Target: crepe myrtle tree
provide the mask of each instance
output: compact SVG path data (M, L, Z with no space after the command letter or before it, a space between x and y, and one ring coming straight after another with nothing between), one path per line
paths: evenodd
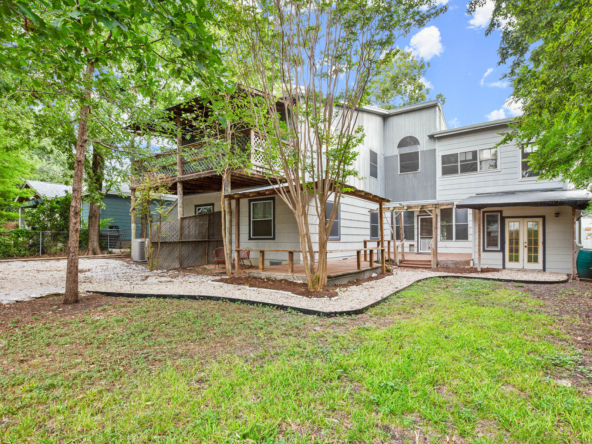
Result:
M204 78L213 64L219 61L208 27L212 17L203 0L186 0L151 2L136 0L89 1L79 0L31 0L26 2L7 0L0 3L0 87L8 94L16 94L28 98L32 106L50 108L55 102L69 102L73 114L61 117L73 122L76 132L75 157L70 218L66 284L64 303L78 303L78 246L84 165L90 125L96 120L95 109L97 93L102 90L116 91L120 81L128 75L143 76L144 84L136 90L140 95L158 86L151 79L151 72L166 71L169 76L188 83Z
M360 176L355 164L359 147L365 134L358 124L358 109L368 98L368 84L387 66L391 66L394 58L401 51L396 47L399 39L445 11L447 7L438 7L430 0L403 0L395 2L380 0L345 0L337 2L326 0L252 0L228 5L225 10L229 29L236 36L229 49L235 59L239 81L261 93L251 95L250 105L255 127L264 141L264 151L270 179L279 195L295 215L299 231L303 264L310 290L321 290L327 281L327 241L342 195L348 188L347 182ZM309 223L310 213L318 218L318 262L315 263L315 253ZM332 211L327 214L327 203L331 199L334 203Z
M577 188L589 189L592 182L592 79L592 46L589 39L592 34L592 4L591 0L579 1L526 0L512 1L492 0L493 6L492 16L486 31L487 36L500 30L499 64L508 66L508 71L503 77L508 79L514 88L510 101L523 112L516 118L511 131L506 133L499 145L514 141L520 149L530 151L528 157L531 169L539 172L539 178L546 179L562 178L571 181ZM485 0L472 0L468 5L468 13L472 13L485 5Z

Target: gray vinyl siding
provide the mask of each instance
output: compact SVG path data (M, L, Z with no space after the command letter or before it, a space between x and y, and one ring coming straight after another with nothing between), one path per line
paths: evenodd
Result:
M524 190L538 190L564 187L560 180L550 181L538 181L534 178L521 179L520 151L513 143L498 147L498 171L490 171L448 176L441 176L441 156L447 154L458 153L466 151L493 148L504 136L497 133L508 131L508 130L492 129L438 138L437 162L438 192L437 200L455 202L480 193L505 192Z
M396 202L431 200L436 199L436 149L420 151L420 156L419 161L420 167L418 172L402 174L399 174L399 156L390 156L385 158L385 168L388 179L385 185L385 197ZM406 152L403 149L399 151Z

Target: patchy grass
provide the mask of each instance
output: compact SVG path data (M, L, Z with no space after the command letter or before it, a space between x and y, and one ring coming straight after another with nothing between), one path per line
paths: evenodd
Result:
M419 283L362 316L323 319L268 309L224 303L162 300L118 300L66 319L45 319L43 312L26 324L15 319L0 340L0 442L197 442L220 443L445 442L454 435L456 442L486 443L503 442L592 442L592 401L589 390L590 375L582 365L582 352L570 346L560 318L545 314L538 299L496 283L475 280L435 279Z

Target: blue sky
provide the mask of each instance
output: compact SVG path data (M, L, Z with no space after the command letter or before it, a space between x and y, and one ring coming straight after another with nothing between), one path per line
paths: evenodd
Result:
M518 115L521 107L505 101L511 96L512 90L507 81L500 81L501 76L508 70L505 66L498 66L498 57L497 52L500 40L500 32L496 31L486 38L485 34L493 4L489 3L472 16L466 15L467 0L433 0L440 4L447 4L449 8L448 12L429 23L426 27L413 32L403 40L399 46L412 50L430 63L425 79L432 85L431 92L432 99L438 93L442 93L446 98L446 103L443 108L448 127L463 126Z

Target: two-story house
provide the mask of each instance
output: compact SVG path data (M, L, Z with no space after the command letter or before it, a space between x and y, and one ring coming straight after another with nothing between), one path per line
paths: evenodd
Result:
M509 128L511 118L451 129L447 128L442 108L438 102L433 101L390 111L368 106L359 110L358 124L363 126L366 136L355 165L363 177L350 181L354 191L342 197L329 242L329 261L355 257L365 240L380 240L381 219L377 206L383 207L384 234L410 257L430 256L432 250L442 256L456 256L460 262L490 267L542 270L572 273L574 257L576 221L590 199L589 192L571 189L569 184L558 181L539 180L528 164L529 149L522 151L512 144L495 147ZM237 235L233 236L233 248L237 247L236 239L240 239L240 248L253 250L252 262L260 261L257 251L268 250L263 259L267 265L298 263L300 243L296 221L290 209L274 191L264 176L255 170L249 174L238 171L232 175L231 209L239 222L232 224ZM197 170L198 163L188 160L183 163L183 174L173 179L184 184L182 211L185 216L220 211L221 178L206 167ZM250 129L243 136L255 155L258 135ZM318 221L311 215L310 225L314 235ZM288 260L285 252L293 252ZM171 191L177 186L172 182Z

